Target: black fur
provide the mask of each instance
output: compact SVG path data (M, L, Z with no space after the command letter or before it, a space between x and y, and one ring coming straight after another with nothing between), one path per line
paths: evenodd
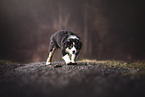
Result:
M63 56L65 52L64 50L72 43L70 42L74 42L73 41L77 43L76 47L79 51L81 48L82 44L79 37L75 34L72 32L68 30L63 30L65 31L59 31L52 35L50 39L49 50L50 53L55 46L57 48L55 49L60 48L61 48L62 52ZM67 38L71 35L73 35L77 36L78 39L72 39L68 40Z
M53 34L50 39L49 50L48 52L51 52L55 47L56 49L60 48L63 56L69 53L65 51L67 50L66 49L67 47L71 47L73 42L75 42L75 47L77 50L76 56L77 55L78 55L80 50L82 46L82 42L81 42L79 37L77 36L79 35L77 35L72 32L68 30L61 30L63 31L59 31ZM78 39L69 39L67 38L71 35L78 37L76 38Z

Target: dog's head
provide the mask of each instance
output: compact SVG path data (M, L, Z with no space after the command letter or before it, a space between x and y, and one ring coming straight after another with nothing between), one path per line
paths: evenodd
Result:
M80 40L78 39L68 39L65 43L65 48L67 53L72 54L76 54L80 51L82 44Z

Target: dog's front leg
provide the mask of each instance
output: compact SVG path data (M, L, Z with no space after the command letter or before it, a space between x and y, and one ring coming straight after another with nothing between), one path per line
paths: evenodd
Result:
M46 63L46 65L49 65L51 62L53 55L54 51L55 53L56 48L54 47L52 51L49 52L48 57Z
M51 63L52 55L54 53L50 52L49 51L48 57L46 63L46 65L49 65Z
M66 64L70 64L71 61L69 55L67 54L62 57L66 63Z
M71 60L72 63L76 63L76 56L77 55L73 54L72 53Z

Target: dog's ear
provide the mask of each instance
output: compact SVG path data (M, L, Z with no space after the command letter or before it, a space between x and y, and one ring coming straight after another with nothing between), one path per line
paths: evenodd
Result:
M77 50L80 50L82 46L82 42L80 40L76 40Z
M79 50L80 50L82 46L82 42L80 40L79 42Z

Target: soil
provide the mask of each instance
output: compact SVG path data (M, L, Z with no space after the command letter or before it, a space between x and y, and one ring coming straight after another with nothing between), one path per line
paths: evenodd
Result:
M22 64L16 64L0 63L0 97L141 97L145 96L145 79L144 74L140 76L139 76L135 74L139 71L135 68L113 67L109 67L105 65L101 61L100 63L90 62L80 62L76 65L64 65L64 62L55 62L54 61L52 65L47 65L46 66L44 62L34 62L36 63Z

